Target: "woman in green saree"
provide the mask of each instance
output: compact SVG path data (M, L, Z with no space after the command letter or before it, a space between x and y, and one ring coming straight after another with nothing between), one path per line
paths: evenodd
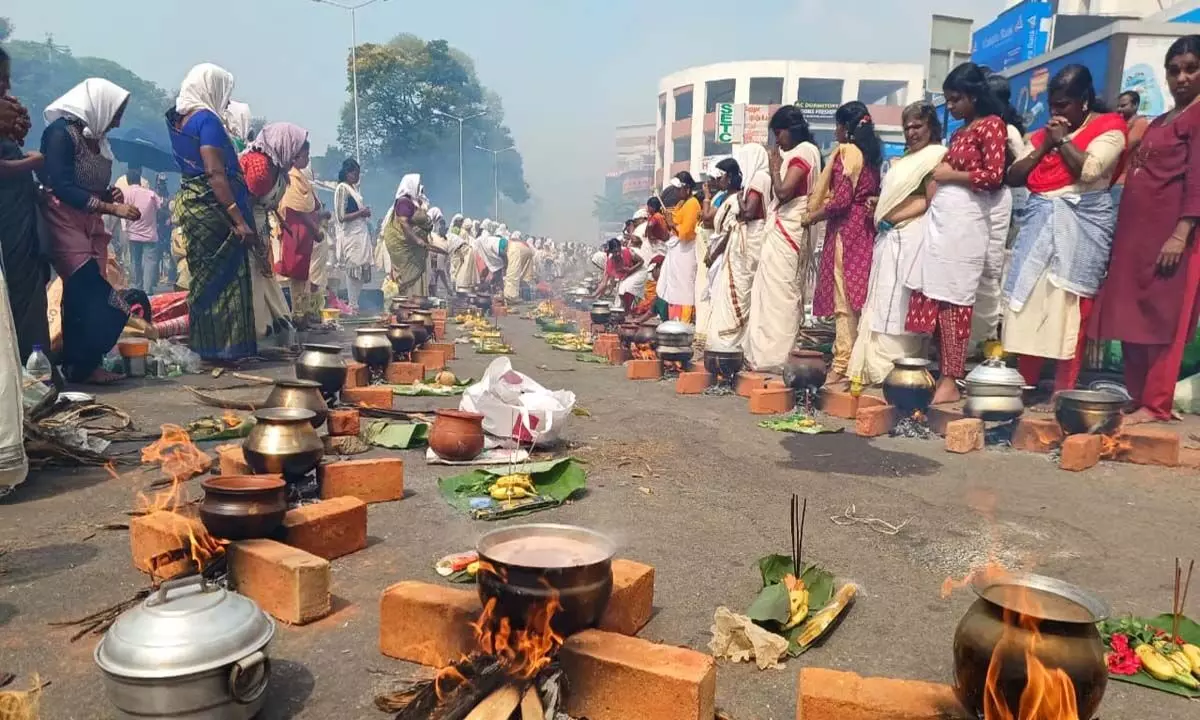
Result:
M408 296L425 296L428 291L427 267L430 252L446 252L430 242L433 225L433 221L424 205L424 196L419 174L414 173L403 176L397 191L395 201L383 223L382 240L389 254L391 262L391 279L399 286L398 294Z

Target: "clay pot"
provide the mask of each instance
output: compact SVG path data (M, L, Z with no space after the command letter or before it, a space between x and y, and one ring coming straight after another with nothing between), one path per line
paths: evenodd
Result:
M311 410L315 414L311 422L314 428L318 428L324 424L328 416L328 406L321 392L322 388L319 382L308 380L277 380L273 389L263 406L265 408L297 408Z
M417 344L416 340L416 336L409 323L395 323L390 326L388 333L388 337L391 343L395 358L399 359L406 356L414 350Z
M347 374L345 362L341 356L342 348L336 345L306 344L295 364L295 372L298 379L320 382L322 394L328 399L335 396L343 387Z
M482 414L446 409L436 411L436 415L429 437L428 446L440 457L447 460L462 462L473 460L484 450L484 433L482 425L484 418Z
M310 410L291 408L270 408L255 412L256 425L243 442L243 450L246 461L256 474L281 474L288 478L304 476L316 467L324 455L324 445L312 424L313 414Z
M798 349L792 350L783 370L783 381L799 394L807 390L815 390L823 386L826 378L827 372L823 354L819 351Z
M223 476L205 479L201 482L205 495L199 509L199 515L206 529L215 537L230 540L239 540L270 537L281 524L287 511L286 481L279 475L253 475L249 476Z

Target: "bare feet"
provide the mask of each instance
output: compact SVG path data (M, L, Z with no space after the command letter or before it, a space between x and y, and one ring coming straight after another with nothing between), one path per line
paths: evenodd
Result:
M88 378L85 382L86 384L101 385L110 385L124 378L124 376L106 371L102 368L97 368Z
M1141 407L1124 417L1123 421L1123 425L1129 426L1152 423L1164 422L1145 407Z
M827 387L843 384L847 379L846 375L835 371L830 371L827 376L824 385Z
M954 379L944 376L938 381L931 404L935 405L955 403L961 399L961 393Z

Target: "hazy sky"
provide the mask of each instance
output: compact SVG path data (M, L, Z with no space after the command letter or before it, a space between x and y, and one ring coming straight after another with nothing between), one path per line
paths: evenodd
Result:
M613 159L613 129L617 124L654 121L659 78L689 66L732 60L784 59L925 62L931 12L988 20L1001 10L1004 0L793 0L653 2L642 0L384 0L358 13L358 42L382 42L403 31L428 39L444 38L474 58L481 81L501 95L539 212L533 232L590 241L593 237L592 202ZM48 32L77 55L108 57L169 90L177 87L188 68L199 62L214 62L232 71L238 81L235 96L269 119L293 121L310 129L318 152L335 139L338 111L345 98L344 63L350 40L350 14L309 0L129 0L101 3L90 0L2 0L0 13L13 19L18 40L43 40ZM456 198L432 199L444 207L455 207Z

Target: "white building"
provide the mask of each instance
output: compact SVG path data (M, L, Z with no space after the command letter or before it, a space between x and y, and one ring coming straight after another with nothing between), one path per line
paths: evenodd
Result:
M1058 0L1055 13L1065 15L1116 16L1136 18L1142 18L1157 14L1183 0ZM1017 6L1025 0L1006 0L1005 9Z
M923 98L925 71L920 64L783 61L730 62L690 68L663 78L659 84L657 126L656 180L660 188L668 177L686 169L698 178L713 160L730 155L742 141L770 143L765 123L776 109L784 103L798 103L803 108L818 143L826 152L834 145L834 111L842 103L858 99L868 105L882 138L893 146L903 142L900 114L905 105ZM727 144L717 141L715 108L723 102L747 107L743 138Z

